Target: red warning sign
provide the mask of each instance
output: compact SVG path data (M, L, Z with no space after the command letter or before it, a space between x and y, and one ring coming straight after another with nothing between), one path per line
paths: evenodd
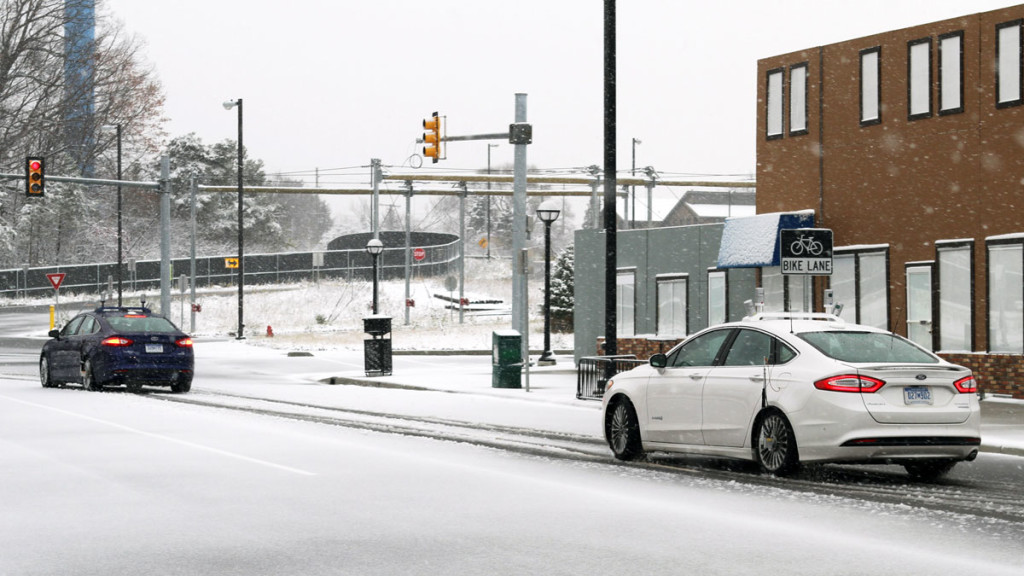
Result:
M65 273L47 273L46 276L55 290L59 290L60 287L66 275Z

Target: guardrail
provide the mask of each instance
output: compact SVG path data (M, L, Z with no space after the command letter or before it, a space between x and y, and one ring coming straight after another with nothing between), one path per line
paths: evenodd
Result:
M245 283L263 284L300 281L321 278L372 279L372 258L362 249L350 249L270 254L247 254L244 258ZM107 287L109 278L113 278L116 286L117 263L100 263L94 264L29 267L0 270L0 297L46 297L54 292L45 274L62 272L66 274L60 290L67 292L102 293ZM419 261L412 260L411 267L414 275L435 276L451 273L451 266L459 260L458 240L450 243L426 248L424 258ZM126 291L158 291L160 287L160 260L155 260L136 261L132 270L128 261L124 263L122 283ZM196 258L196 275L194 282L197 287L232 285L237 279L237 269L225 269L225 259L234 255ZM383 279L403 278L405 273L405 247L386 248L380 257L380 274ZM189 275L191 264L190 258L176 258L171 261L173 282L182 274ZM313 266L315 253L323 253L323 266Z
M577 399L588 400L598 400L602 399L608 379L617 374L647 363L646 360L637 359L635 355L617 355L613 356L604 356L582 357L577 366Z

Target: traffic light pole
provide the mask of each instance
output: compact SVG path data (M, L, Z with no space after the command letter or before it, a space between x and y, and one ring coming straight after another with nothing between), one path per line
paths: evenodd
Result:
M513 196L513 235L512 254L519 256L526 247L526 225L527 147L526 143L514 143ZM526 337L529 327L524 313L527 296L526 266L513 266L512 328L518 331L523 337L522 357L525 363L529 361L529 351ZM527 123L527 94L517 93L515 97L515 123Z

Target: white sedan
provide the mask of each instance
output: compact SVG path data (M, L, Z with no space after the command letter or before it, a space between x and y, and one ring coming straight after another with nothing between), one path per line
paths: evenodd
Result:
M976 383L969 369L949 363L892 332L846 323L832 315L796 314L760 314L737 322L711 327L682 342L666 354L653 354L648 364L616 375L607 384L603 399L605 437L617 459L633 460L650 451L678 452L753 460L767 473L782 475L795 471L803 462L889 463L902 465L916 478L931 479L948 472L957 462L974 460L980 445L980 411Z

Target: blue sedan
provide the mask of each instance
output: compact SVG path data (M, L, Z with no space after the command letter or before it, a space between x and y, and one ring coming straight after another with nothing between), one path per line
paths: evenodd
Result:
M194 360L192 339L166 318L143 307L100 307L94 310L77 315L60 330L52 330L48 333L51 338L43 347L40 360L40 375L42 386L47 388L69 383L81 384L86 390L100 390L107 385L126 385L131 392L139 391L143 385L169 386L174 393L189 392L193 378Z

